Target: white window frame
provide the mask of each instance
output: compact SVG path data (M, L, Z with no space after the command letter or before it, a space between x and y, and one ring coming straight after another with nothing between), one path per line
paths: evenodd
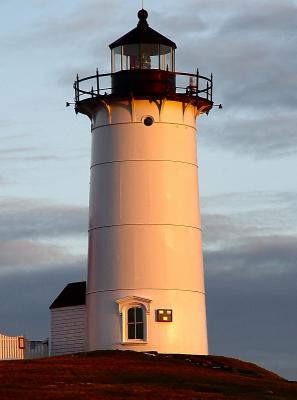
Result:
M150 313L150 304L152 300L136 296L127 296L116 301L119 307L119 312L121 316L121 344L128 345L140 344L144 344L148 343L148 317ZM143 311L143 327L144 335L143 339L128 339L128 309L136 307L140 307Z

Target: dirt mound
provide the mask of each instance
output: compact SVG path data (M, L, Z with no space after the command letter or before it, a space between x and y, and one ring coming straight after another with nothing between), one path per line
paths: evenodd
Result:
M94 399L103 400L123 399L172 400L178 399L201 400L236 400L257 399L292 400L297 399L297 384L286 380L253 364L234 359L216 356L162 355L155 353L142 353L126 351L99 351L88 353L29 361L6 361L0 362L0 399L45 400L53 399L90 400Z

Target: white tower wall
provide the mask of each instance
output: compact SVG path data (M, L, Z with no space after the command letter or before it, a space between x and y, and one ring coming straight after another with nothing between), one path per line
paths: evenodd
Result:
M169 353L208 354L200 215L199 206L196 128L197 106L169 100L132 100L112 101L108 102L98 101L96 107L89 111L92 115L92 154L91 171L87 305L88 349L123 349ZM126 340L126 307L134 304L144 306L146 317L145 339L141 340ZM171 309L173 314L173 322L156 322L156 309ZM142 121L148 115L154 117L154 124L146 127Z

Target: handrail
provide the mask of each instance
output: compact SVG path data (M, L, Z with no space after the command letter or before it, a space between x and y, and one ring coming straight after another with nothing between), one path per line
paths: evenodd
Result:
M95 75L88 76L80 79L78 75L77 76L73 86L75 90L75 102L77 103L84 99L91 97L92 98L97 97L103 95L108 95L112 93L112 87L107 87L101 88L102 78L108 77L111 79L113 75L118 73L109 73L99 74L98 68ZM212 102L213 94L213 75L209 78L199 74L198 68L196 74L187 73L183 72L171 72L171 74L174 74L176 78L183 77L189 77L189 83L185 86L176 86L175 88L176 94L186 94L193 97L202 97ZM81 89L81 83L94 80L94 84L92 86L90 83L91 89Z

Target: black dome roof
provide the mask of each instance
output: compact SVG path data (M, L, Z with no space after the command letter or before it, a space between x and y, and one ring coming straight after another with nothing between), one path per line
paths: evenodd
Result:
M168 46L172 47L176 50L176 44L172 41L151 28L149 26L146 20L148 16L148 14L146 10L143 9L138 12L139 21L137 27L132 30L108 46L112 49L122 45L142 43L148 43L159 44Z

